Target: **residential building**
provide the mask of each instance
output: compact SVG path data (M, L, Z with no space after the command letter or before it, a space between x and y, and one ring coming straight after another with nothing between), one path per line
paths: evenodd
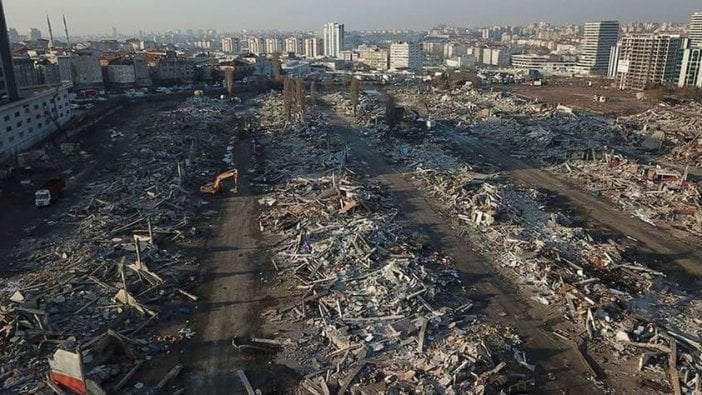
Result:
M60 77L62 81L72 81L75 87L80 88L95 88L104 86L103 76L98 54L90 51L80 51L70 55L63 55L56 58L59 69Z
M345 50L340 52L339 57L341 59L345 61L353 61L358 60L359 55L357 52L350 50Z
M323 33L324 55L328 57L335 58L339 57L340 54L344 47L345 38L344 25L335 22L331 22L324 25Z
M264 44L260 38L256 37L251 37L247 39L248 48L248 52L251 53L258 55L265 53Z
M222 51L226 53L239 53L240 51L240 42L238 38L230 37L223 37L221 40Z
M388 49L373 47L371 48L365 48L361 51L359 47L359 52L360 60L371 68L378 70L385 70L389 69L389 62L390 54Z
M702 47L702 12L698 12L691 15L691 20L688 31L688 36L690 40L690 47Z
M584 37L581 45L578 64L582 71L589 74L600 75L606 74L608 70L611 48L617 44L619 33L619 21L601 21L599 22L589 22L585 24L584 33Z
M292 53L297 55L301 55L302 53L302 44L300 39L296 37L288 37L285 41L284 49L286 53Z
M22 41L17 29L13 28L11 28L8 30L8 34L10 43L18 43Z
M175 52L170 51L163 55L158 56L154 61L150 61L149 63L152 73L151 73L154 84L177 83L191 82L193 78L195 67L194 63L190 62L185 59L177 57Z
M73 116L68 91L72 85L64 84L33 91L25 97L0 106L0 162L5 162L13 158L16 154L29 148L46 138L70 122Z
M702 46L693 47L689 39L684 39L683 46L682 55L680 59L680 63L677 80L677 87L693 87L702 88Z
M308 58L316 58L322 56L323 43L321 39L317 38L308 38L304 40L304 55Z
M137 53L132 56L133 66L134 64L135 79L135 83L137 87L149 87L153 85L150 69L148 65L146 54L142 53Z
M271 54L275 53L279 53L283 51L283 47L282 40L278 38L266 38L265 41L265 53Z
M620 42L620 50L616 76L617 87L621 89L644 90L654 86L671 83L678 77L675 73L678 56L682 48L683 39L680 35L657 34L630 35L623 36Z
M41 39L42 37L41 31L36 28L31 28L29 34L29 39L32 41L37 41Z
M397 43L392 43L390 47L390 69L400 70L419 71L422 69L423 59L423 54L419 43L411 42L399 42Z
M14 71L17 85L20 89L39 85L40 76L35 66L34 60L27 58L13 58Z
M119 58L108 62L110 63L106 66L107 72L107 82L111 88L132 88L136 87L136 76L134 62L128 58Z

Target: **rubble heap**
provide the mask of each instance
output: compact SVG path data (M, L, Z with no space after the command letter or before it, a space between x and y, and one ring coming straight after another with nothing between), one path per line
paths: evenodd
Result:
M193 309L187 305L199 298L190 292L199 277L198 263L180 250L179 245L197 240L204 233L192 220L204 203L200 198L192 199L194 186L209 180L215 159L205 153L218 151L222 138L227 138L231 117L225 104L205 98L187 100L175 110L159 113L143 131L122 137L137 140L139 144L101 171L99 181L88 184L80 193L81 200L68 210L45 220L51 224L70 224L66 233L35 241L17 252L13 269L28 272L3 282L0 305L2 322L0 368L4 392L32 392L43 388L48 367L47 360L57 349L81 351L87 379L99 384L117 379L168 349L168 344L193 335L187 328L164 339L153 339L147 328L161 317L174 315L173 308L184 315Z
M262 210L259 224L273 245L271 258L280 279L287 288L299 290L302 294L294 297L294 303L264 313L277 329L274 339L251 339L255 342L274 344L283 348L281 361L302 360L298 369L306 378L300 387L312 393L326 393L336 387L341 394L352 387L370 392L397 391L457 393L533 387L533 367L519 349L520 339L507 328L497 328L471 313L472 302L461 295L463 286L449 259L438 252L429 251L424 236L409 233L393 220L397 215L394 202L379 184L359 180L346 161L345 148L331 140L326 148L318 145L324 133L311 133L312 125L297 125L268 132L270 159L266 164L266 174L275 172L287 175L271 192L259 200ZM318 147L318 154L338 160L325 163L326 171L321 171L319 162L304 168L286 158L296 145Z

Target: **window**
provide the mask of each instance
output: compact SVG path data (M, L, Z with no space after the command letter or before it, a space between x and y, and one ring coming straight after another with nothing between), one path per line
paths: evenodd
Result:
M24 138L25 133L24 132L20 132L18 137L20 138Z
M39 119L41 115L40 114L36 114L35 118L38 119Z
M33 133L34 132L34 128L32 127L30 127L28 131L29 133Z
M15 117L19 117L20 116L20 112L15 112Z
M59 105L58 108L61 109L63 108L63 105Z
M10 116L8 115L7 114L4 118L5 121L9 121L10 120Z
M17 126L18 128L22 126L22 121L21 121L17 123Z
M7 126L6 128L6 132L10 132L12 129L12 127L11 126Z
M39 109L39 105L37 104L35 104L34 107L35 110L38 110Z
M29 118L28 118L24 121L28 124L30 124L32 120L31 117Z
M14 136L10 136L9 138L8 136L8 141L10 142L14 142L14 138L15 140Z

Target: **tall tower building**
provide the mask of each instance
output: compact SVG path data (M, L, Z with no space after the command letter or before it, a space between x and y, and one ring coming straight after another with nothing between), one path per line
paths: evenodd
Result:
M254 54L259 55L265 52L263 48L263 44L264 44L260 38L255 37L251 37L247 39L248 49L249 52Z
M223 37L221 40L222 51L226 53L236 53L240 52L240 42L238 38L230 37Z
M674 82L679 77L676 73L676 66L683 43L683 39L680 35L658 34L631 34L623 37L620 44L619 58L616 76L618 89L644 90L657 85Z
M302 50L302 46L299 38L292 36L294 37L288 37L285 41L285 52L289 53L300 54L301 54Z
M689 27L689 32L688 36L690 40L690 47L702 47L702 12L698 12L691 15L691 21Z
M322 47L322 40L318 38L308 38L304 40L304 55L308 58L316 58L322 55L321 53Z
M333 58L338 58L341 52L344 48L344 38L345 34L344 29L344 25L335 22L331 22L324 25L323 31L324 51L324 55Z
M265 41L265 52L269 54L278 53L282 52L282 40L278 38L266 38Z
M603 75L607 73L609 64L611 49L617 44L620 26L618 21L601 21L599 22L589 22L585 24L584 37L581 47L578 65L582 70L590 74Z
M678 87L693 87L702 88L702 46L693 47L690 43L690 39L683 39L683 45L682 55L679 59L679 74L677 80Z

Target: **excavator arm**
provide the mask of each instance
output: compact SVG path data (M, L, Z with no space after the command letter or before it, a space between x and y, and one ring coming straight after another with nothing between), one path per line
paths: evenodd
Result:
M221 173L216 177L213 183L202 186L200 189L201 193L215 194L219 193L222 188L222 182L230 178L233 178L234 184L234 189L238 191L238 184L239 174L237 169L232 169Z

